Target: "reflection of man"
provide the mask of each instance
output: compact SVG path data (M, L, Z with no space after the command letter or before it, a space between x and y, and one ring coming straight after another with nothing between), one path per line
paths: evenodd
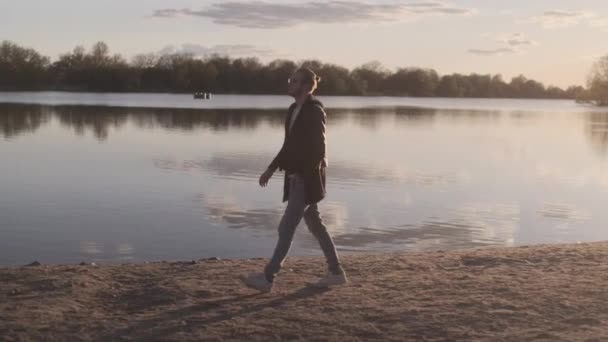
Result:
M325 170L327 165L326 154L325 131L326 114L321 103L312 96L320 79L313 71L307 68L300 68L290 77L288 85L288 94L296 99L289 109L285 124L285 138L282 148L267 169L260 177L259 182L260 186L265 187L277 168L285 171L284 192L283 201L288 201L285 211L278 228L279 237L274 252L263 273L254 273L241 277L246 286L268 293L272 288L274 277L279 271L288 253L297 226L303 218L311 233L316 237L325 256L328 266L328 273L313 285L319 287L325 287L347 283L345 274L340 264L334 244L320 216L317 203L325 197Z

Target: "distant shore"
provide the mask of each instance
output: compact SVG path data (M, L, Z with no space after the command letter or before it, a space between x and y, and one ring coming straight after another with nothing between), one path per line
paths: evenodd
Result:
M526 246L521 247L391 254L356 255L344 257L344 264L351 281L349 285L329 290L314 290L305 285L324 273L323 259L314 257L296 257L288 259L272 294L259 294L242 286L238 274L262 269L264 259L221 260L211 259L188 262L161 262L115 265L46 265L0 268L0 339L7 341L36 340L176 340L317 340L485 340L608 341L608 242L582 244Z
M105 91L82 89L55 89L51 88L35 89L10 89L0 89L0 93L60 93L83 94L120 95L127 95L131 94L135 95L150 94L179 95L184 95L193 96L197 93L207 93L213 96L221 95L224 96L274 96L289 97L283 91L274 93L231 92L215 92L206 90L194 91L179 91L157 90ZM364 98L400 98L423 99L453 99L472 100L476 99L491 100L547 100L570 101L576 101L575 97L561 97L557 98L551 97L544 97L496 96L416 96L404 94L379 94L315 94L319 97L341 97Z
M191 94L157 93L93 93L53 92L0 92L0 105L25 105L46 106L54 108L77 107L87 107L137 109L208 110L216 110L279 111L283 113L292 101L287 95L241 95L213 94L210 100L194 99ZM605 108L579 103L573 100L553 99L472 98L410 97L380 96L318 96L331 116L336 111L350 111L355 110L366 113L375 112L384 113L388 110L394 112L405 109L476 111L491 111L560 112L575 112L579 113L596 112L605 112Z

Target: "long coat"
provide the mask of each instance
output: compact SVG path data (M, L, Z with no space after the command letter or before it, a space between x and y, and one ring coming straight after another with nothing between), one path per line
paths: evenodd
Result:
M312 204L320 201L326 196L326 141L325 137L326 115L322 103L310 95L303 104L290 131L289 127L290 121L296 107L294 102L289 108L285 123L285 138L281 149L270 165L269 168L278 168L285 171L283 202L287 201L289 197L289 174L296 174L303 178L306 195L305 204Z

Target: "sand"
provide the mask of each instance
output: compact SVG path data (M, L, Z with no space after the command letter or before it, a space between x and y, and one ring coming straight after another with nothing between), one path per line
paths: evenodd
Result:
M351 282L348 286L325 290L315 290L305 285L324 273L323 259L314 257L289 258L271 294L260 294L243 286L237 276L242 273L260 270L264 264L264 259L230 260L202 260L194 262L162 262L116 265L43 265L0 269L0 341L50 340L71 341L171 340L175 341L222 340L234 341L311 340L362 341L378 340L455 341L608 341L608 242L591 244L556 245L413 253L346 256L343 261Z

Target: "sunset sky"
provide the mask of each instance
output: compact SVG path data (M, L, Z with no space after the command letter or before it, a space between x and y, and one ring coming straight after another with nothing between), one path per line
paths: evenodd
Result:
M594 60L608 53L608 0L531 0L373 1L273 1L109 0L99 2L76 0L31 1L0 0L0 40L9 40L24 46L31 47L54 59L78 45L90 46L98 40L106 41L112 51L130 57L138 53L188 51L202 56L216 52L234 57L255 56L265 62L279 57L296 61L314 58L352 68L370 61L378 61L391 70L401 67L413 66L433 68L440 73L501 73L507 80L520 73L545 83L561 86L584 83L589 69Z

